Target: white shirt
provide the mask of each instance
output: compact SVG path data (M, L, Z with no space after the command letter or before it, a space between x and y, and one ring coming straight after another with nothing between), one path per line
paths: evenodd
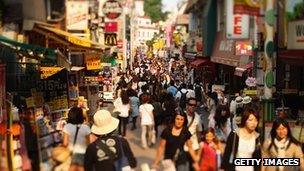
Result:
M74 148L73 147L74 139L76 132L76 127L77 125L74 125L70 123L69 123L65 125L63 129L63 132L69 135L69 148L72 152L73 149L73 153L77 153L84 154L86 150L87 146L87 141L86 137L91 133L90 127L84 124L79 125L80 126L79 129L76 142Z
M250 139L245 139L240 136L239 138L239 142L237 154L236 158L252 158L252 155L255 149L255 144L256 140L255 137L253 137ZM245 171L243 170L250 171L254 171L254 167L252 166L236 166L235 169L237 171Z
M197 134L202 131L202 124L200 118L200 116L196 113L194 113L194 119L192 123L191 122L193 118L193 116L191 116L187 115L188 125L188 129L191 134L192 135L190 139L191 139L192 145L193 150L198 150L200 146L199 145L198 137ZM186 151L188 151L188 149L186 145L184 147L185 152Z
M128 104L122 104L120 110L120 114L119 115L120 117L124 117L125 118L129 116L130 105Z
M154 107L150 104L146 104L148 103L140 105L139 110L141 118L141 125L152 125L154 124L154 120L153 113Z
M186 93L187 91L186 97L187 99L191 97L191 92L190 94L189 90L182 88L184 89L182 89L176 93L175 97L176 99L180 99L181 97L181 92L184 93Z

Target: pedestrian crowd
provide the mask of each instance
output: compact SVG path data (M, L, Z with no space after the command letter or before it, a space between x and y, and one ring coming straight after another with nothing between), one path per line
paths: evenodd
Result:
M64 137L63 146L69 147L72 152L70 164L70 170L105 170L110 171L131 170L137 167L137 162L126 138L129 122L131 126L130 131L140 129L141 148L155 148L156 140L160 138L157 148L157 153L153 162L150 166L151 170L178 171L197 171L236 170L240 171L267 170L304 170L303 154L300 143L293 137L289 124L285 119L279 118L274 121L269 138L262 142L258 127L260 119L259 112L259 105L251 97L237 94L231 99L226 97L222 90L211 90L203 85L199 78L192 84L187 74L188 70L184 65L179 69L173 68L169 71L165 69L168 64L164 61L155 61L150 65L146 62L135 65L134 70L118 75L115 81L116 98L114 102L114 109L112 113L106 110L99 110L94 114L91 127L83 123L82 110L76 107L70 109L68 123L64 128ZM232 161L236 158L300 158L301 162L300 166L296 168L289 166L275 168L262 166L235 166Z

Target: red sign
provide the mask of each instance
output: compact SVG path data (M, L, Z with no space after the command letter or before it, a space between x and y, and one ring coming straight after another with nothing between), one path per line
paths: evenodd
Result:
M102 10L104 14L105 14L107 18L111 19L115 19L119 17L121 14L123 10L123 9L120 3L116 0L109 0L104 3L103 8Z
M251 42L247 41L236 41L235 46L235 55L240 55L251 56L252 54L252 47Z
M234 14L246 14L254 16L260 16L260 7L261 1L259 0L234 0L234 10L233 8Z
M117 47L121 49L122 47L123 49L123 41L122 40L118 40L117 43Z
M117 22L105 22L105 32L117 32L118 30Z

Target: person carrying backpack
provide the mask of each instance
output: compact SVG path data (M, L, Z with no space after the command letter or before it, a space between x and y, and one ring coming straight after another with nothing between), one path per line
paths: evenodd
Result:
M187 101L187 97L188 91L186 88L186 84L181 84L181 90L178 91L176 95L176 100L178 103L181 109L185 110Z

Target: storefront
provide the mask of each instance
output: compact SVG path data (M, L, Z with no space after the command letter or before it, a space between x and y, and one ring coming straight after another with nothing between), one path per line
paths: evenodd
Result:
M225 85L225 90L227 94L232 94L237 93L244 89L246 86L245 80L246 82L247 77L251 75L250 69L252 68L252 60L250 55L236 55L236 41L232 39L227 40L223 31L217 33L214 47L211 59L212 62L216 63L216 84Z

